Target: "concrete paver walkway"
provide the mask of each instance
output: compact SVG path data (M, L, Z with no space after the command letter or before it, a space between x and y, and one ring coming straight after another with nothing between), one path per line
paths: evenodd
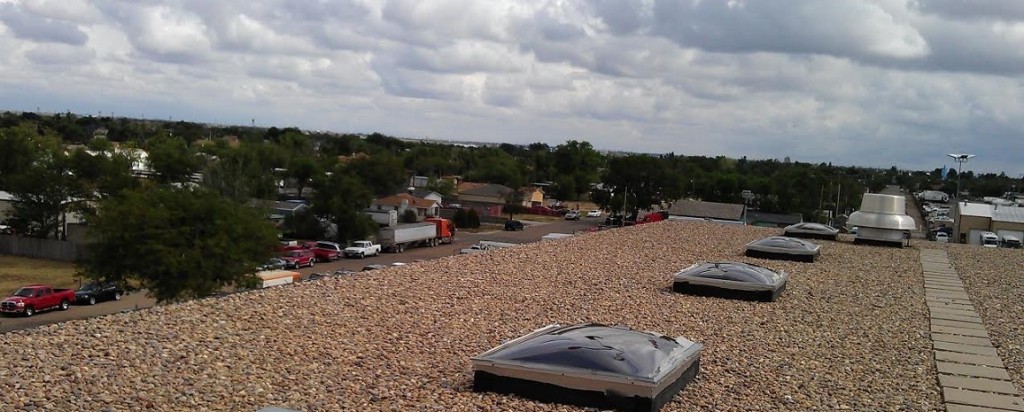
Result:
M929 311L935 363L938 373L938 380L948 412L1013 411L1024 411L1024 402L991 342L981 317L975 310L958 275L950 264L947 252L940 250L922 249L921 253L926 301Z

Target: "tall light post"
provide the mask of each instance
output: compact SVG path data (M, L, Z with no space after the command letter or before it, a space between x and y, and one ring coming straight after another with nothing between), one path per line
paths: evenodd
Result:
M954 161L958 163L957 176L957 186L956 197L958 200L961 192L961 183L962 165L966 162L971 158L976 156L972 154L948 154L946 155L954 159Z

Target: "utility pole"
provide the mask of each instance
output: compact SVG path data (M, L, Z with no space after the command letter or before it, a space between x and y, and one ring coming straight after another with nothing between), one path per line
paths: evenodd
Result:
M841 188L841 182L838 178L837 181L837 186L838 184L836 199L835 212L834 219L838 217L840 208L839 204L840 200Z
M818 216L816 217L816 221L821 221L819 220L822 216L823 195L824 193L824 187L822 184L819 197L819 207L817 211ZM830 220L829 224L831 225L832 223Z
M620 227L624 227L627 211L628 193L628 187L629 185L627 181L624 193L623 204L622 209L622 213L620 217Z

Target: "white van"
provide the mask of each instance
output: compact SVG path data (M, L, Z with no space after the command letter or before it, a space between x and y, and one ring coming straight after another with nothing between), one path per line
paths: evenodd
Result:
M1019 249L1022 248L1022 243L1021 239L1016 236L1012 235L1003 235L1000 242L1000 246L1006 248L1015 248Z
M999 237L995 234L991 232L982 232L981 235L981 242L983 247L989 247L994 248L999 246Z

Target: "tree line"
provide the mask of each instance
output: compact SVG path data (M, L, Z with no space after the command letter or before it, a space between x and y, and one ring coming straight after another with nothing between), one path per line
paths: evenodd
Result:
M515 189L536 182L546 183L547 197L565 201L590 200L609 210L632 212L667 205L680 198L746 204L756 211L800 214L807 220L822 221L826 210L845 212L858 208L862 192L879 190L887 184L899 184L911 190L955 187L955 179L941 180L941 171L915 172L775 160L700 156L602 153L586 141L570 140L554 146L544 143L473 146L403 140L378 133L366 135L307 132L294 128L223 126L181 122L64 114L0 113L0 190L11 193L16 201L5 223L24 236L65 239L67 215L74 213L84 216L96 244L91 259L80 264L84 276L139 282L163 301L210 294L224 285L252 282L251 269L273 254L277 234L266 225L263 213L248 205L254 199L278 199L282 180L295 188L289 197L306 199L311 213L289 219L286 230L315 233L330 221L335 240L343 242L364 237L376 228L362 212L374 198L403 191L410 176L427 176L429 188L448 197L456 188L442 177L459 175L463 180L496 183ZM1000 195L1020 182L1003 175L963 173L961 187L979 196Z

